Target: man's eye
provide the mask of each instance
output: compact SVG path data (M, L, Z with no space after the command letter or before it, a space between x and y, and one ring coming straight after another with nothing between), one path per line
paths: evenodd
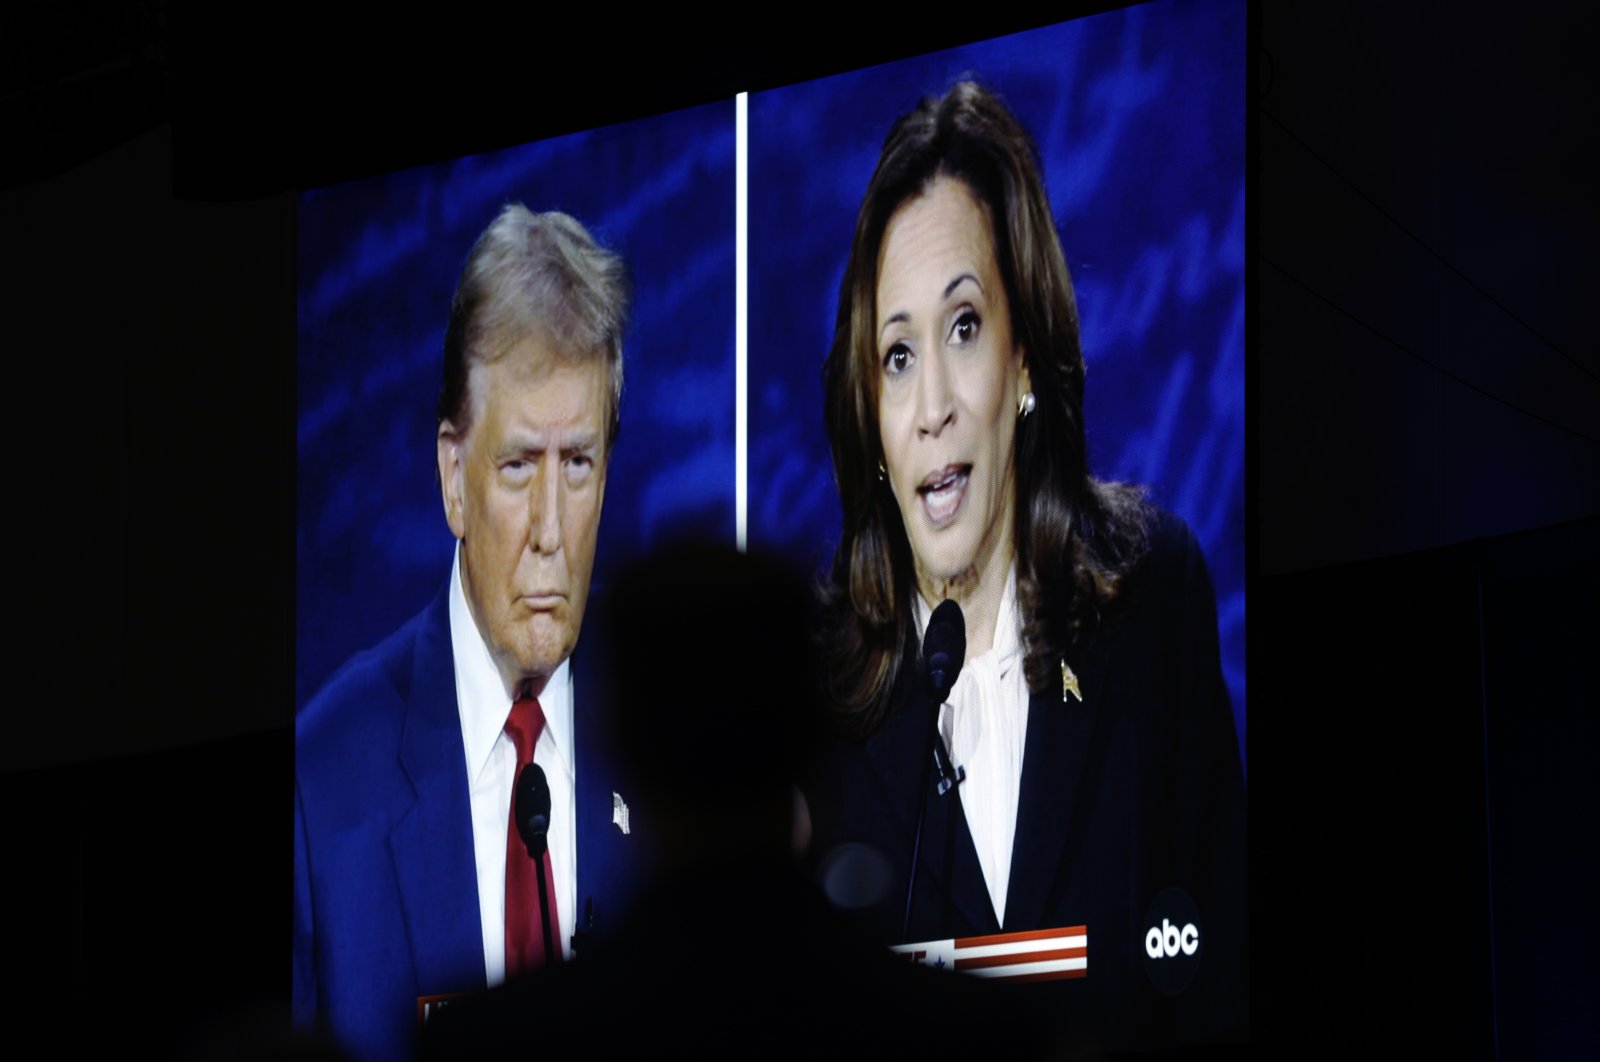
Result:
M594 459L588 454L575 454L568 457L565 462L567 477L572 481L577 482L587 478L594 466Z
M963 344L971 341L977 336L981 320L975 311L969 309L963 311L954 322L951 332L951 341L956 344Z
M903 343L896 343L885 353L883 365L885 373L889 375L897 375L906 371L910 366L913 356L909 348Z
M534 466L532 462L524 459L512 459L501 464L501 474L512 483L522 483L531 478Z

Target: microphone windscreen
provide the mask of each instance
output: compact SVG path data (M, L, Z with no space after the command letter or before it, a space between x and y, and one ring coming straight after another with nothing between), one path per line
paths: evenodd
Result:
M930 620L924 640L924 660L929 682L938 703L942 703L955 683L964 662L966 643L964 616L955 600L947 599L936 607Z
M546 850L552 797L545 773L537 763L530 762L521 771L516 781L513 805L513 813L518 831L532 858L541 858Z

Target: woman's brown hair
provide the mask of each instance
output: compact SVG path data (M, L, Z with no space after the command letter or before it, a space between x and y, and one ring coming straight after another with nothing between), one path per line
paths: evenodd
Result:
M1027 685L1037 693L1059 680L1059 662L1106 617L1145 550L1149 511L1138 489L1096 481L1088 472L1082 414L1085 372L1074 293L1030 137L1001 101L981 85L962 81L941 97L929 97L891 128L863 200L841 289L833 344L824 367L825 417L844 516L841 539L824 589L826 692L849 732L869 734L885 717L912 632L913 559L895 498L877 473L882 453L877 415L878 363L875 350L877 273L883 237L894 213L941 176L961 180L989 213L997 261L1009 301L1013 339L1024 351L1037 404L1016 430L1015 546Z

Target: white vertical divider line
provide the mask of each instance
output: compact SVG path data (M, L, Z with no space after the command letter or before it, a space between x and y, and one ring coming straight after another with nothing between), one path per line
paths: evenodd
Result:
M747 548L747 499L748 347L747 324L748 270L748 147L747 140L748 92L736 94L736 223L735 362L735 471L736 549L743 554Z

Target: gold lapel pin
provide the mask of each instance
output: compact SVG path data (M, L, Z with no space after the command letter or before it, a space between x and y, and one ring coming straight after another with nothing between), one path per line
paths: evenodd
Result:
M1062 701L1067 702L1069 692L1078 699L1080 703L1084 700L1077 677L1063 657L1061 664L1062 688Z

